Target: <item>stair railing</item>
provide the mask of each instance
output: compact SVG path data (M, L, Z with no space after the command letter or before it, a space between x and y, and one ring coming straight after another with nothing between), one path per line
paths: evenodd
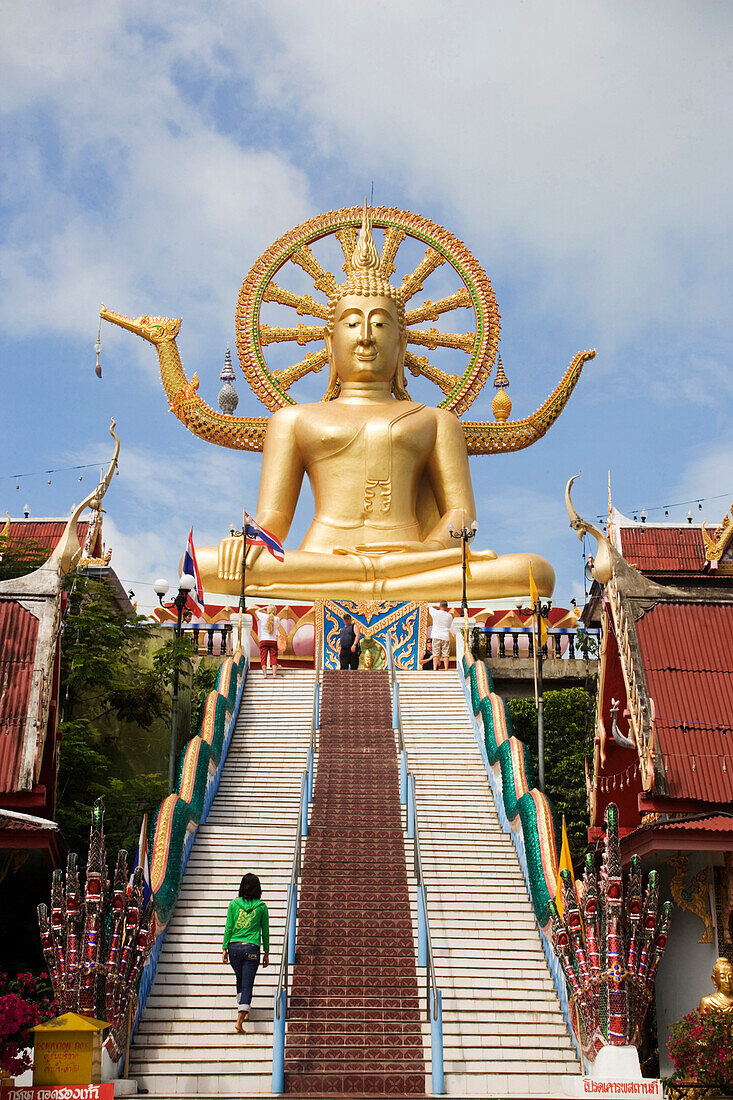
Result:
M408 786L407 782L408 766L408 758L405 746L399 704L399 684L396 678L391 639L389 633L386 640L387 662L390 675L390 682L392 698L392 725L397 744L399 756L399 773L400 801L401 805L406 805Z
M406 806L407 838L413 840L414 873L417 883L418 947L418 966L426 966L426 1007L431 1029L432 1094L444 1095L443 1033L442 1028L442 994L437 986L428 916L427 893L423 871L416 804L416 781L414 773L409 771L399 704L399 684L396 678L390 635L387 635L387 657L392 693L392 722L399 753L400 781L400 804Z
M427 892L423 871L415 795L416 780L414 773L409 772L407 779L408 790L407 811L407 836L414 841L414 874L417 881L418 945L418 966L426 966L426 991L427 1011L431 1029L431 1047L432 1091L435 1096L444 1094L443 1036L442 1027L442 994L437 985L428 915Z
M272 1094L284 1093L284 1072L285 1034L287 1010L289 967L295 964L298 888L302 867L302 841L308 834L309 806L313 799L315 757L320 719L320 684L317 676L314 691L309 747L307 757L307 768L301 774L299 810L290 880L288 889L285 927L278 980L274 997L272 1075Z

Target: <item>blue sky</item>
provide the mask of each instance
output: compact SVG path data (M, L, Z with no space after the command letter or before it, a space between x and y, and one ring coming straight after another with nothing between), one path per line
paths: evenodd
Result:
M502 316L502 352L516 418L530 414L552 389L577 350L598 348L564 414L544 440L520 454L472 459L482 544L499 552L537 549L556 566L558 603L583 594L581 549L564 516L563 489L568 476L583 471L574 496L580 512L593 517L605 510L607 470L611 469L614 503L625 513L646 506L653 521L667 504L705 497L699 516L716 525L733 500L731 336L732 8L722 3L466 2L327 0L264 2L56 4L29 0L4 7L1 54L0 279L0 509L37 516L68 514L94 471L20 478L20 490L10 475L101 461L109 453L108 420L114 414L122 442L120 473L108 493L105 530L116 570L148 608L154 599L148 583L161 573L172 579L191 523L201 544L217 541L255 502L260 457L217 449L192 437L168 411L152 347L123 331L104 326L101 383L93 371L99 304L133 315L151 313L184 318L179 345L187 374L199 373L202 395L215 407L224 350L234 343L234 310L241 281L259 254L283 231L324 210L360 202L374 180L374 202L419 211L463 239L491 278ZM263 412L238 371L239 414ZM310 501L307 488L290 541L296 544L306 525ZM487 419L493 390L488 386L467 416Z

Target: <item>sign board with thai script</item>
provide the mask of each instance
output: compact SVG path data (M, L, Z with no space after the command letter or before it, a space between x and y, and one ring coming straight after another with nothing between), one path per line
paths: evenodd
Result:
M20 1087L12 1086L3 1086L0 1092L0 1100L113 1100L114 1094L114 1085L112 1081L101 1084Z
M608 1100L630 1100L630 1098L656 1098L662 1100L664 1094L661 1079L603 1079L586 1076L567 1080L564 1087L567 1095L575 1097L596 1097Z

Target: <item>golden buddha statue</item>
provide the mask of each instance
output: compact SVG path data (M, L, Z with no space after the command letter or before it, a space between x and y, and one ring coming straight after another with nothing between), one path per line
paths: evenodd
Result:
M702 998L699 1005L700 1013L712 1010L727 1013L733 1011L733 964L727 959L719 956L714 965L711 977L716 992Z
M405 303L442 259L445 230L416 271L398 289L387 281L399 240L391 234L410 232L385 214L385 245L380 259L372 234L372 214L364 204L357 240L352 211L331 214L350 214L346 228L335 231L344 248L346 280L341 286L320 267L305 242L293 249L294 232L273 245L287 244L277 255L281 267L285 256L309 272L328 299L326 305L277 287L263 257L245 280L237 316L241 359L255 391L276 410L268 422L215 414L197 397L198 380L186 381L174 342L181 322L148 317L133 321L102 308L102 317L138 333L158 346L163 381L173 410L196 434L225 445L264 450L255 520L282 541L288 537L305 474L309 479L315 503L315 515L299 550L287 549L283 563L251 546L246 557L247 594L292 600L317 598L458 600L462 591L462 550L452 532L472 525L476 515L468 462L468 443L476 451L519 449L543 434L564 406L590 352L577 356L561 385L532 419L506 423L511 404L505 394L496 425L462 424L455 413L471 402L490 369L498 338L498 318L488 280L468 271L473 294L459 293L411 311L410 321L438 316L444 310L484 304L475 337L408 330ZM498 556L487 550L471 552L471 598L524 597L528 591L530 562L539 593L551 596L555 574L549 562L531 552ZM213 547L196 548L199 568L205 589L238 596L242 572L242 537L229 537ZM325 350L282 372L265 368L261 344L286 340L324 339ZM470 369L461 377L444 374L407 350L408 342L473 350ZM290 305L326 320L323 327L274 328L259 324L258 306L263 299ZM325 396L319 403L295 404L283 391L308 370L320 370L325 361L330 372ZM439 408L412 401L406 389L405 364L438 384L448 396Z

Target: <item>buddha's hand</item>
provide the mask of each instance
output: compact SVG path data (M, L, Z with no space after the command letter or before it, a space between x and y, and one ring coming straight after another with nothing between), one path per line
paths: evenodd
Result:
M242 537L229 537L220 541L218 549L218 579L223 580L236 580L241 579L241 573L243 542Z

